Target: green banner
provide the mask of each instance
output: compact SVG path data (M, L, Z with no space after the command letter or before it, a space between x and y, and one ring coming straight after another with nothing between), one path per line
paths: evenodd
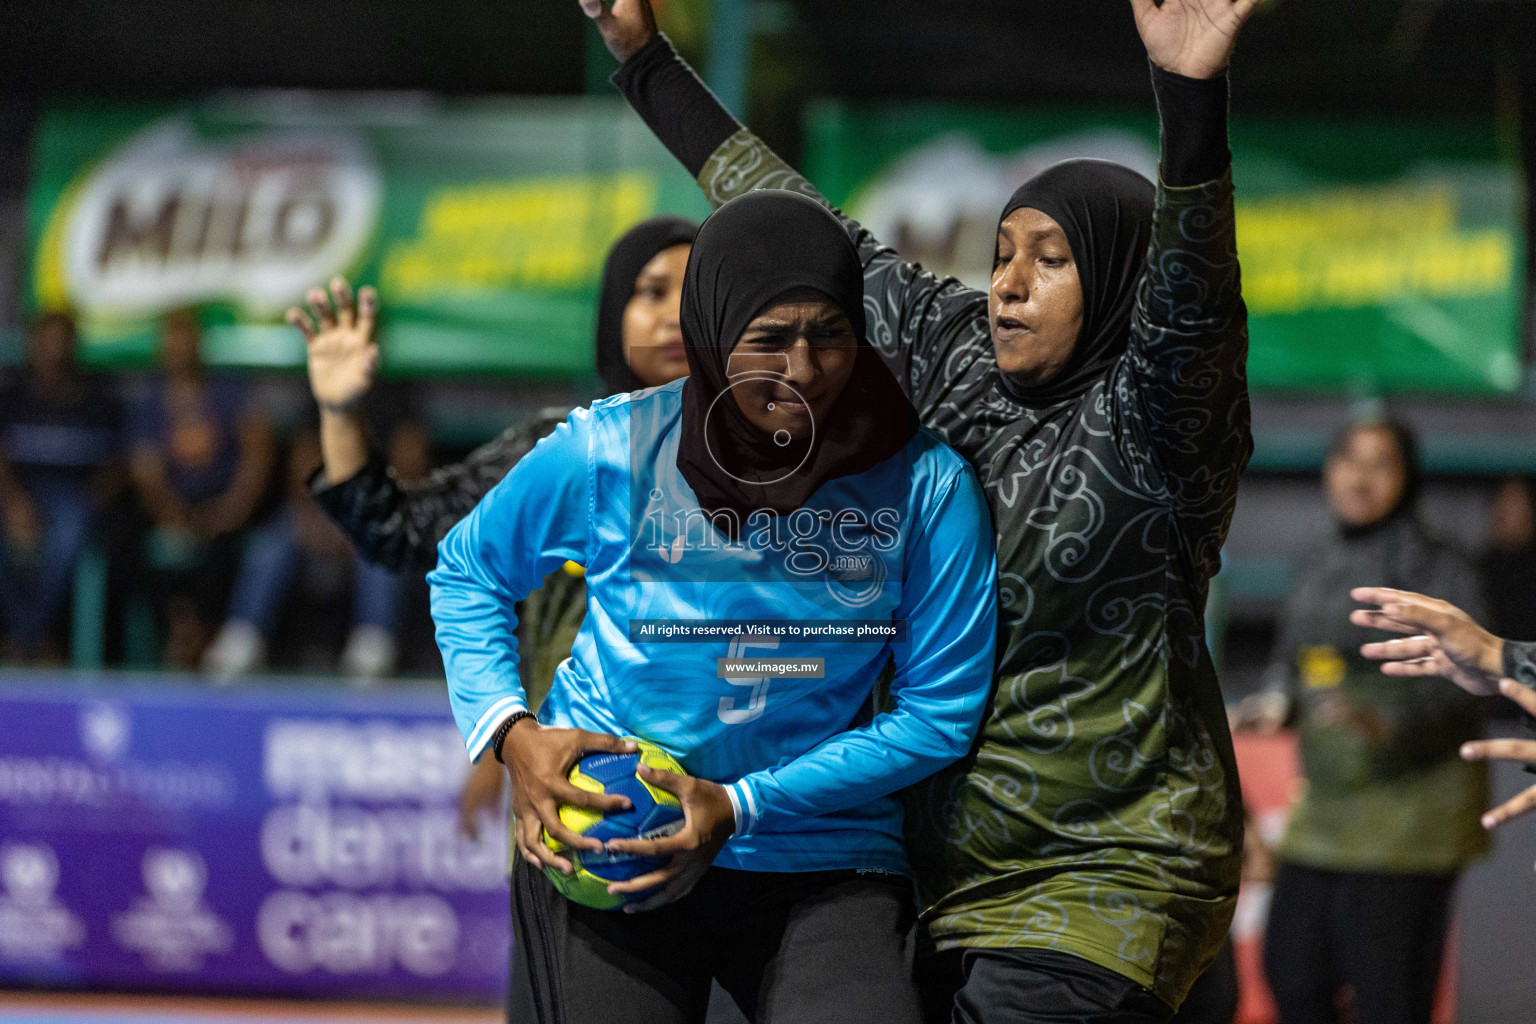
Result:
M1251 318L1250 379L1255 388L1376 393L1399 391L1506 394L1516 391L1522 372L1520 323L1525 279L1521 184L1515 163L1502 157L1493 127L1427 127L1414 123L1238 119L1231 128L1244 291ZM1121 161L1152 177L1157 161L1157 125L1152 115L1066 111L1028 114L939 104L825 105L814 107L807 125L807 172L820 188L883 239L929 268L986 287L998 213L1015 186L1037 170L1067 157L1088 156Z
M191 305L202 310L209 361L226 365L297 366L303 362L302 340L280 317L308 288L338 274L380 287L385 370L398 374L489 372L577 377L592 372L591 326L601 265L610 242L634 222L662 211L701 216L708 210L693 182L618 99L445 100L413 95L358 97L289 93L225 95L191 107L56 106L47 110L36 133L29 199L29 299L34 309L72 309L79 317L84 356L99 364L140 364L153 358L160 315Z

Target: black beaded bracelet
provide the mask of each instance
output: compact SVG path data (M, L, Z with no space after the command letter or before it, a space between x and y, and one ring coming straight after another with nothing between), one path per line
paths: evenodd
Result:
M502 752L502 746L507 735L515 724L519 721L526 718L536 718L535 712L523 710L512 714L498 726L491 738L491 748L493 755L498 762L505 764Z

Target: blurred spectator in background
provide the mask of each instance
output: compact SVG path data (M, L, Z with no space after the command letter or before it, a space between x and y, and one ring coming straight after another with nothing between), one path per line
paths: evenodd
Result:
M164 622L164 660L168 667L189 669L197 666L222 609L238 558L240 541L268 487L276 453L272 427L252 404L250 389L242 378L206 373L202 360L200 324L193 313L183 310L167 315L163 323L161 372L143 384L130 403L131 474L152 526L144 552L154 585L157 609Z
M1478 700L1433 679L1406 683L1386 678L1358 650L1365 636L1349 624L1350 588L1366 580L1390 587L1420 586L1469 608L1481 607L1480 584L1469 560L1425 529L1416 511L1421 474L1415 437L1406 426L1387 420L1351 424L1332 443L1324 468L1325 491L1339 528L1304 565L1284 610L1267 693L1244 703L1237 723L1272 730L1293 717L1299 729L1304 784L1281 842L1264 949L1266 973L1283 1023L1334 1021L1340 988L1351 988L1358 1021L1429 1022L1436 990L1455 880L1467 862L1487 851L1488 841L1478 819L1488 794L1487 768L1460 760L1459 746L1481 734L1482 710Z
M340 673L357 680L374 680L395 671L398 649L396 634L404 579L395 569L364 560L312 496L308 482L322 464L318 430L312 426L294 439L283 503L274 516L252 532L240 564L226 622L203 658L204 668L220 681L229 681L265 666L274 632L296 582L307 594L320 596L328 605L343 598L350 583L352 616L350 630L340 656ZM367 395L368 418L384 438L388 458L397 479L407 486L429 470L430 448L426 432L412 415L406 389L379 387Z
M1525 476L1511 476L1504 481L1496 494L1489 516L1490 547L1483 568L1490 630L1497 635L1522 640L1536 639L1536 504L1533 500L1532 480Z
M0 594L0 620L5 636L3 656L8 660L63 661L55 635L79 555L89 541L99 508L121 487L121 407L112 389L104 382L81 372L76 362L76 335L73 320L63 312L41 316L31 328L21 373L0 388Z

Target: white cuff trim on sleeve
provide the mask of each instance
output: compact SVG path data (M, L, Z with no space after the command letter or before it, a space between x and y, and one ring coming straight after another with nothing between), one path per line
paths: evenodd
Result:
M733 807L736 823L735 835L740 836L750 834L757 825L757 809L750 787L745 780L740 780L725 787Z
M466 739L466 748L472 760L477 762L483 756L496 729L509 717L527 709L525 698L520 695L512 695L497 700L479 718Z

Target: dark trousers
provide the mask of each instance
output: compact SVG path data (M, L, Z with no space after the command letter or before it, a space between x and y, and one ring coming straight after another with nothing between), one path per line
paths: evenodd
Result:
M1230 938L1223 945L1216 959L1196 981L1178 1011L1171 1019L1170 1024L1232 1024L1237 1012L1240 994L1234 950Z
M1344 985L1353 989L1354 1017L1360 1024L1429 1024L1441 968L1455 876L1397 875L1358 871L1328 871L1282 862L1275 880L1265 939L1264 970L1277 1004L1281 1024L1337 1024L1337 996Z
M1173 1011L1152 993L1117 973L1076 956L1058 951L1027 949L954 949L925 958L921 973L927 1024L1166 1024Z
M879 1024L919 1024L921 1016L911 969L916 918L910 882L900 876L849 871L802 873L745 872L713 867L686 898L656 910L638 914L588 909L563 898L540 872L519 861L513 870L512 899L514 944L508 1018L518 1024L703 1024L714 979L753 1024L800 1024L821 1021Z

